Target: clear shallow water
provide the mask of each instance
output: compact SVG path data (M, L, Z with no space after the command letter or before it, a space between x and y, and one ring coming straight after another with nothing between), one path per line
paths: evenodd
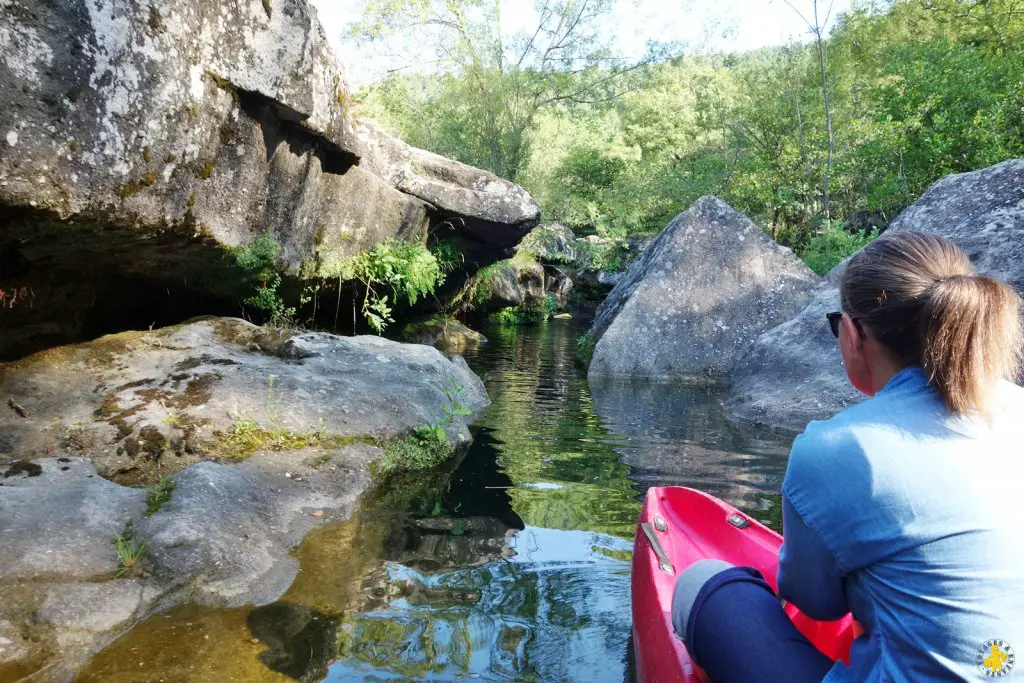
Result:
M296 551L302 570L288 593L272 606L231 610L182 608L144 622L98 655L79 680L136 681L364 681L418 680L629 681L629 564L632 535L643 489L656 484L687 484L716 494L778 528L778 500L790 437L734 427L723 417L715 391L677 385L605 384L590 387L574 362L576 327L572 321L553 321L536 329L489 329L491 342L466 358L484 380L493 402L476 423L474 444L462 460L448 471L397 480L353 522L315 529Z

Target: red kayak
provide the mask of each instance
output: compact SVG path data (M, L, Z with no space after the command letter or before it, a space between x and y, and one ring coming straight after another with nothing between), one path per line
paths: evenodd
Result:
M681 487L656 487L648 490L636 532L632 570L632 600L633 632L638 680L645 683L708 683L704 673L692 662L684 645L674 634L671 618L672 595L676 579L683 570L701 559L719 559L737 565L754 567L762 573L773 589L777 589L778 554L782 543L781 536L723 501L695 490ZM847 661L854 636L854 622L850 616L836 622L818 622L802 614L793 605L786 605L786 613L801 632L823 653L833 659Z

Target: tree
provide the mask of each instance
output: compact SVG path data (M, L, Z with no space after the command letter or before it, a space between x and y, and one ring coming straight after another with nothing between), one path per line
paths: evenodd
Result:
M583 106L612 101L634 88L644 66L668 53L665 47L652 46L643 58L631 59L612 50L608 27L614 0L537 0L535 28L508 37L502 32L502 0L389 0L366 2L362 20L351 27L351 36L361 44L384 44L396 53L417 49L422 64L422 43L431 42L437 58L431 64L438 71L445 100L461 102L463 122L454 133L463 139L468 154L452 154L462 160L482 166L499 175L516 181L529 155L530 133L540 111L556 106Z
M823 183L823 207L826 220L831 219L830 200L830 190L834 149L834 138L827 63L827 41L825 32L832 15L833 5L830 3L823 19L819 19L819 0L812 0L812 20L804 16L790 0L784 0L804 22L813 36L816 48L821 79L821 83L827 138L827 147L826 162Z

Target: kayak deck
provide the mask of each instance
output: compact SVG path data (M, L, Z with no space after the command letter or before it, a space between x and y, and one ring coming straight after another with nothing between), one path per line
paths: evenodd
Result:
M759 570L773 589L777 591L778 554L782 544L781 536L728 504L702 492L682 487L655 487L648 490L638 524L634 546L632 584L633 633L638 681L654 683L706 683L706 677L692 661L682 641L675 636L671 621L671 604L676 579L686 568L703 559L720 559L735 565L753 567ZM786 613L801 632L823 653L833 659L847 659L854 632L851 616L835 622L814 621L787 603Z

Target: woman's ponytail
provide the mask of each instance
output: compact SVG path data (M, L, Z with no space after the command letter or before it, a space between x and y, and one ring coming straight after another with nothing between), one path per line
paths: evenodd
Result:
M1020 368L1021 324L1020 299L1011 287L995 278L979 275L958 275L941 279L925 294L922 312L922 365L931 383L939 393L952 413L960 414L976 411L986 415L992 387L1001 379L1015 379Z
M1020 371L1022 355L1021 299L1009 285L992 277L977 274L966 255L950 240L913 231L885 235L852 258L842 276L841 293L844 310L863 324L905 365L920 365L952 414L988 413L991 393L999 380L1016 380Z

